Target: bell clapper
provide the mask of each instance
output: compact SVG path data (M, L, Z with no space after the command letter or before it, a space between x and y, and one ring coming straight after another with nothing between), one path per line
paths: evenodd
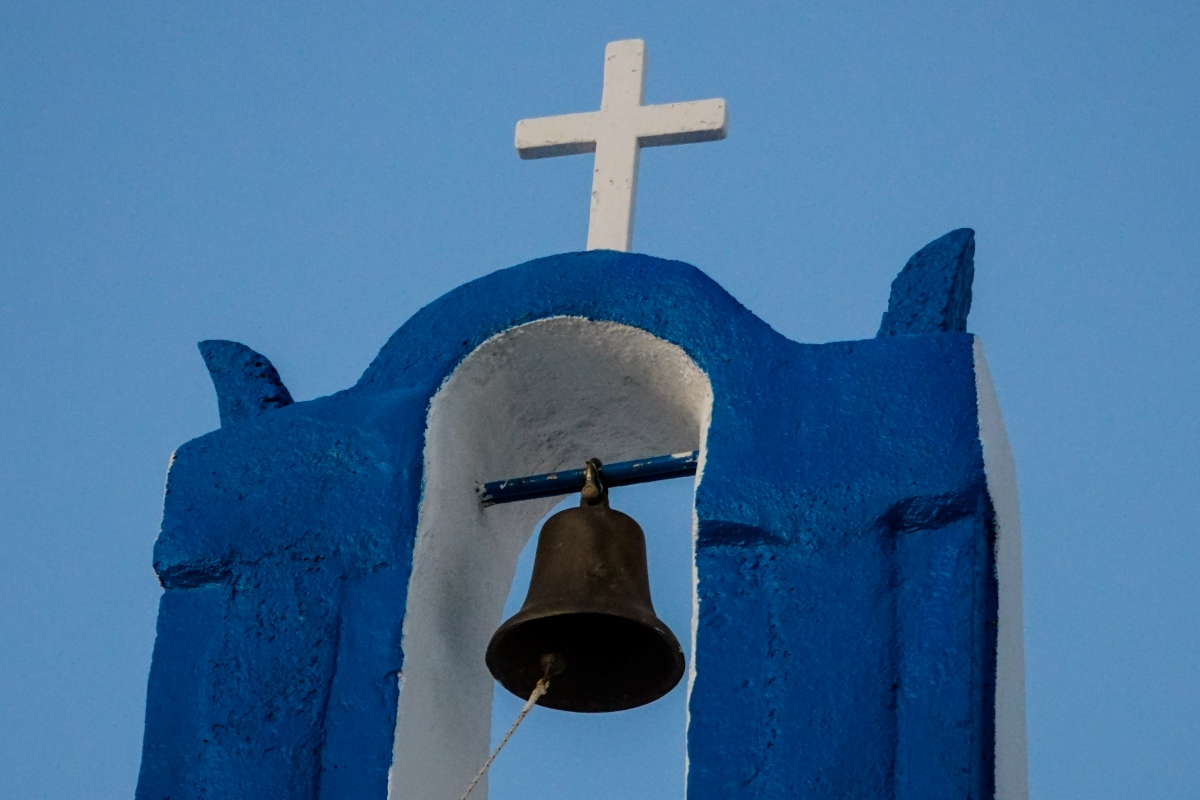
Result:
M566 662L558 653L546 653L540 657L539 665L543 668L544 678L547 682L552 677L560 674L566 669Z

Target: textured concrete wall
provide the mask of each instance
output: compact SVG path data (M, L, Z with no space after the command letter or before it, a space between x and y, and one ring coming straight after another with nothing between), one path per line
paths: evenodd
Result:
M432 647L461 648L451 654L478 674L483 648L470 635L446 635L465 615L484 628L507 589L505 571L537 519L537 509L509 511L500 569L472 550L462 527L494 524L468 508L445 476L447 459L468 457L480 439L448 436L487 404L435 401L461 367L509 342L526 373L561 389L573 375L563 354L587 352L597 366L596 390L646 398L644 420L632 413L599 416L597 434L626 429L615 453L654 443L645 431L668 429L666 440L694 441L703 447L696 495L697 616L690 692L689 797L1018 798L1024 795L1024 712L995 706L1016 703L1020 681L1019 532L1010 462L975 338L965 333L973 240L969 231L952 232L918 253L893 285L893 297L876 340L807 346L781 338L700 272L679 262L601 251L553 256L481 278L426 306L393 336L354 388L312 402L292 403L269 362L240 345L210 341L203 346L221 398L222 429L183 445L172 462L155 567L165 588L150 679L140 798L385 798L390 775L400 797L442 798L441 783L406 783L407 731L426 725L450 731L448 742L477 742L444 758L446 781L477 760L488 713L469 713L485 696L457 708L414 700L433 680L417 667ZM536 414L497 414L492 425L511 417L506 441L540 429L544 443L486 467L550 466L589 448L569 394ZM459 371L458 378L493 381L510 367ZM462 587L485 577L491 589L472 595ZM552 436L555 418L570 435Z

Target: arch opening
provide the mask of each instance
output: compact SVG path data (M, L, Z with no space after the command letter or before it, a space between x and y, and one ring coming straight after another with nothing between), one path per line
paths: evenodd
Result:
M512 328L484 342L461 362L432 400L427 419L423 488L402 639L405 655L389 784L389 800L441 800L459 796L488 753L493 684L483 659L488 640L500 622L521 552L539 522L560 500L549 498L482 509L475 490L482 482L580 465L591 456L607 462L700 449L703 472L704 444L712 407L712 388L706 376L681 348L635 327L574 317L555 317ZM486 785L475 788L482 799Z

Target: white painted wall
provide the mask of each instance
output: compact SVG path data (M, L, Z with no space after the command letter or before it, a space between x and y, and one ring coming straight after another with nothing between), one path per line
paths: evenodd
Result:
M485 647L500 621L519 555L538 521L559 501L555 497L481 509L475 487L485 481L580 467L589 456L608 462L703 448L713 401L709 380L680 348L634 327L561 316L520 326L489 339L468 355L435 395L429 410L425 446L425 476L403 634L404 661L388 800L450 800L459 797L488 754L493 681L484 664ZM487 783L480 784L472 795L484 800Z
M979 427L988 490L995 510L997 523L996 564L999 598L995 724L996 737L995 778L997 800L1028 800L1028 790L1023 637L1024 633L1021 536L1015 464L992 381L984 356L981 341L975 336L974 351Z

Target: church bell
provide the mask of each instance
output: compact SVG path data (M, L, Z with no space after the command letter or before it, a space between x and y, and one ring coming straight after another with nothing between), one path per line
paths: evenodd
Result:
M557 513L545 522L538 541L530 587L522 608L496 631L487 648L486 663L493 676L508 690L522 699L529 696L540 679L550 677L550 690L538 700L538 705L575 712L602 712L624 710L649 703L668 693L680 680L685 668L684 655L676 637L655 614L650 596L644 533L632 518L609 507L607 491L600 483L600 462L589 460L580 506Z

